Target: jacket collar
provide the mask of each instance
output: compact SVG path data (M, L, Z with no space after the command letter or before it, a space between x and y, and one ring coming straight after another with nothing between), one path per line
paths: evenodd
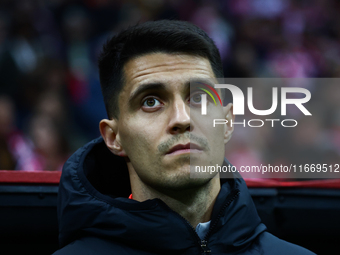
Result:
M177 252L191 248L198 247L199 238L191 226L179 215L170 209L165 203L158 199L148 200L144 202L138 202L127 198L131 192L128 173L125 161L121 158L114 155L108 150L102 138L97 138L81 148L65 163L60 181L58 203L59 236L61 247L82 236L91 235L115 240L123 245L137 245L142 249L158 252L165 250ZM254 205L242 178L222 179L222 186L213 209L210 229L207 238L210 244L219 248L227 246L234 247L242 247L248 244L266 228L261 224ZM230 164L226 160L224 164Z

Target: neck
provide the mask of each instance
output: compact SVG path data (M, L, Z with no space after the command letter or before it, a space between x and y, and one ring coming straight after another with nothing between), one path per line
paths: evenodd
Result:
M206 222L210 220L213 207L218 194L220 190L220 180L218 175L214 178L209 180L204 184L194 188L177 190L161 190L150 187L141 181L138 176L134 176L130 174L130 178L132 190L132 194L134 199L141 202L150 199L159 198L173 210L183 217L195 228L198 223Z

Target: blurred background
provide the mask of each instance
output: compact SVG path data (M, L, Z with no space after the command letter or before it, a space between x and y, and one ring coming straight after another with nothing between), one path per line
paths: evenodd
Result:
M340 2L335 0L211 0L207 1L179 0L98 0L69 1L63 0L1 0L0 8L0 169L13 170L60 170L66 159L78 148L99 135L98 124L106 115L101 93L96 62L103 43L111 36L130 25L150 20L163 19L177 19L190 21L205 30L214 40L222 55L226 77L334 77L340 77ZM234 136L227 148L227 158L235 165L259 165L263 163L279 164L298 163L340 163L340 86L335 83L325 86L316 86L307 88L312 92L312 100L308 106L314 118L307 118L297 114L293 117L300 122L296 129L270 128L237 128ZM254 104L260 108L271 104L271 89L261 88Z
M0 0L0 170L26 170L25 174L34 176L36 170L60 171L65 160L78 148L99 135L98 124L106 115L101 93L96 62L103 43L111 36L131 25L149 20L166 19L177 19L189 21L204 29L214 40L222 56L226 77L241 78L340 78L340 2L336 0L143 0ZM296 109L288 109L290 117L299 121L299 126L293 129L267 125L262 128L237 128L227 147L226 156L234 166L269 164L276 165L324 163L331 164L340 163L340 87L335 80L328 80L327 84L305 85L312 94L312 99L306 107L314 117L306 117ZM271 232L281 238L304 246L320 254L339 254L339 235L340 189L275 188L261 188L254 186L249 189L261 218ZM26 179L23 184L12 180L4 180L0 187L0 242L3 254L50 254L58 249L57 237L58 233L56 211L58 172L47 173L56 176L56 183L41 182L39 177L35 184ZM271 86L254 86L254 107L258 109L269 109L272 103ZM246 118L255 118L248 114Z

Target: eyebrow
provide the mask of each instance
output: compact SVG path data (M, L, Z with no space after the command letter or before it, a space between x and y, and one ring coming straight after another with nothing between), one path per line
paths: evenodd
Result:
M147 83L140 85L135 91L134 90L130 96L128 101L131 102L137 97L144 92L150 90L163 90L163 91L167 90L167 85L161 82L150 82L152 83ZM190 84L193 82L197 83L198 82L204 82L208 84L212 84L211 83L209 79L203 79L197 78L199 79L192 79L191 81L187 81L184 85L184 90L189 91L190 91Z
M197 79L192 79L191 81L191 85L197 86L196 85L198 84L196 83L203 84L201 83L206 84L214 88L215 83L211 80L213 79L203 78L195 78Z
M166 85L162 83L158 82L154 82L156 83L148 83L140 85L135 91L133 91L129 98L129 102L131 102L132 101L142 93L149 90L166 90Z

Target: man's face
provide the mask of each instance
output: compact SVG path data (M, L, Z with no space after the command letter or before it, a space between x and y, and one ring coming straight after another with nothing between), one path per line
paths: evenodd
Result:
M212 129L212 118L225 118L225 113L222 108L216 109L210 115L200 116L201 108L199 104L193 102L193 97L197 103L197 94L190 93L190 79L214 79L215 77L209 61L205 58L182 54L152 53L130 60L124 65L125 83L119 97L119 104L120 114L117 123L117 139L121 145L124 153L128 158L128 164L143 183L154 188L171 189L183 189L200 185L210 180L213 176L203 179L196 179L190 178L190 161L198 165L222 165L224 157L224 136L225 128L222 124ZM208 104L208 109L214 104Z

